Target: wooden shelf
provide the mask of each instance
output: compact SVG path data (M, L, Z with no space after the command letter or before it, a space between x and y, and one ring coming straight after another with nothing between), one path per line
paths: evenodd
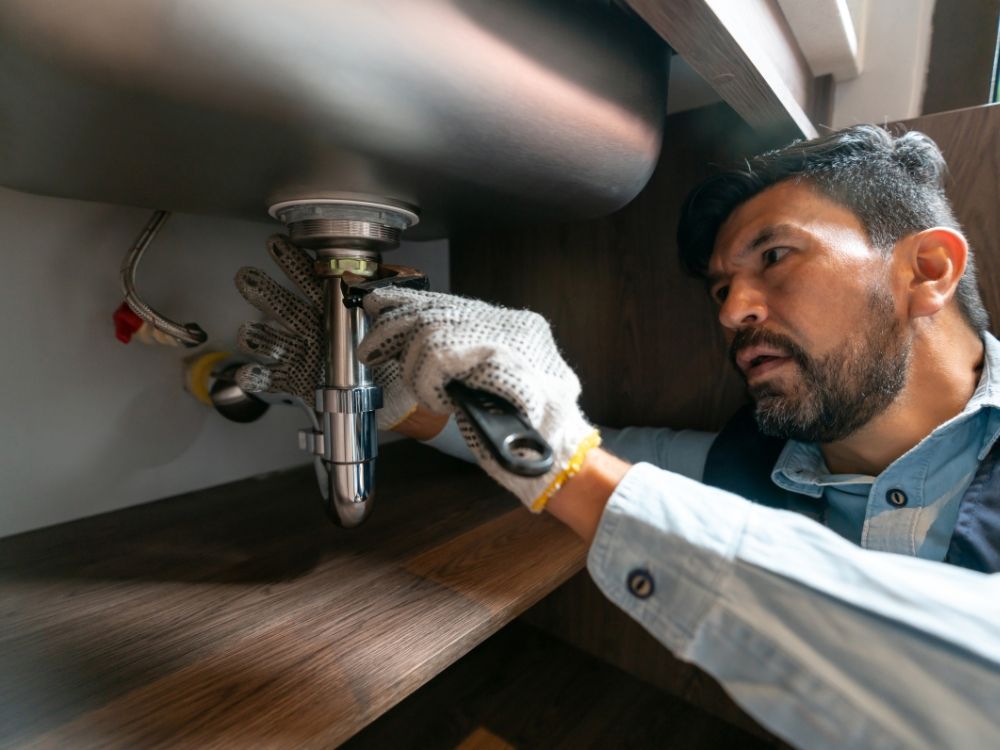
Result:
M572 534L548 517L533 518L477 469L409 441L386 446L380 458L378 506L367 526L349 532L332 527L319 511L311 468L250 480L0 540L0 742L2 746L84 747L229 746L331 747L348 738L581 569L586 549Z
M782 139L817 136L817 131L810 117L812 111L825 109L830 92L825 88L830 81L814 77L776 0L626 0L628 5L653 29L754 129Z
M781 746L774 740L749 734L563 642L523 623L514 623L480 646L349 740L341 750L474 750L511 750L515 748L576 749L582 748L659 748L764 750Z

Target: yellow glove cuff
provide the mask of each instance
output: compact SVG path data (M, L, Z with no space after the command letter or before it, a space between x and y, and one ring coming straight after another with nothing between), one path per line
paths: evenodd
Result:
M601 437L599 432L596 428L582 440L577 449L562 470L555 477L538 498L531 503L530 508L532 512L539 513L544 509L550 499L563 485L569 479L579 472L586 457L590 450L597 447L601 444Z
M395 430L417 412L419 405L414 403L405 414L404 414L390 426L382 428L388 430Z

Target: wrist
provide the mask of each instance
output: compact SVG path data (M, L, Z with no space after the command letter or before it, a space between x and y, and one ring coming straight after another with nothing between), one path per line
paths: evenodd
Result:
M631 467L628 463L599 448L594 448L588 452L578 472L568 479L558 491L549 499L546 510L568 526L589 544L594 538L605 506L619 483Z
M430 440L439 434L445 427L449 418L447 414L437 414L417 405L402 421L392 427L393 431L408 437L423 441Z

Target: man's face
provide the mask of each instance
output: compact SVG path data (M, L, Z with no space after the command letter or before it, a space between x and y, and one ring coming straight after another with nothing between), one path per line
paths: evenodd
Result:
M885 410L905 385L911 348L904 315L891 286L891 260L871 245L857 216L803 182L785 181L767 189L737 208L721 227L709 265L710 288L729 342L731 359L744 378L756 406L756 418L764 434L815 442L842 440Z

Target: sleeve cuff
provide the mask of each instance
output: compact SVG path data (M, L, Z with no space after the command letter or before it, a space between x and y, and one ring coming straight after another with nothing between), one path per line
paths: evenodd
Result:
M734 556L741 539L747 516L748 501L647 464L637 464L626 474L607 503L588 555L588 571L606 596L647 629L677 655L683 659L698 630L720 598L725 578L732 573Z

